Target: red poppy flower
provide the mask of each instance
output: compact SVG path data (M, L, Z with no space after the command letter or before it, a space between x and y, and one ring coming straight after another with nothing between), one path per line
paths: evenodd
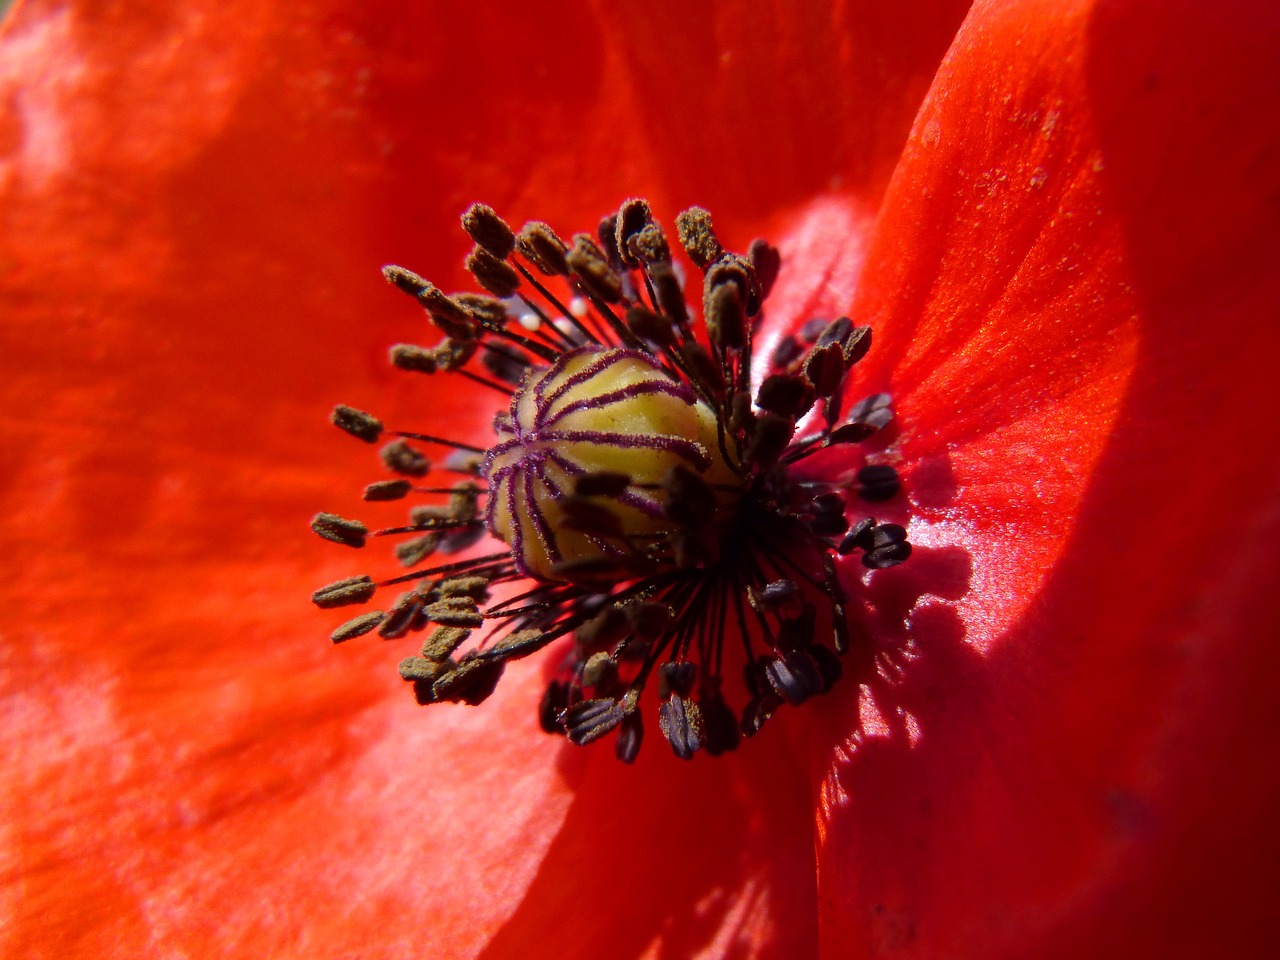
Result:
M1277 934L1271 903L1277 843L1275 579L1280 491L1269 368L1280 344L1276 45L1280 20L1269 5L1030 0L964 5L939 1L788 8L603 5L554 20L531 8L199 2L130 10L90 3L18 3L0 33L0 279L4 325L6 561L3 945L6 955L523 956L1260 956ZM626 769L607 750L564 748L533 723L540 672L513 669L483 708L414 707L383 644L326 648L308 592L351 571L298 530L315 508L350 504L370 465L322 421L339 398L401 421L486 429L473 395L390 375L381 353L419 320L377 277L378 264L403 261L462 286L456 214L472 199L575 230L639 191L665 216L693 202L712 208L727 240L771 235L787 257L769 315L780 328L843 310L876 329L864 383L895 393L916 558L871 578L864 620L894 670L784 715L735 755L683 765L654 748Z

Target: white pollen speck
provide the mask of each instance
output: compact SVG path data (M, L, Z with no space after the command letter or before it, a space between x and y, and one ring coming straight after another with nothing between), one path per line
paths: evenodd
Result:
M588 301L584 298L580 296L575 296L570 300L569 307L569 312L575 317L580 319L585 317L588 313L589 307Z
M538 330L541 324L540 318L535 314L531 312L527 312L518 316L517 321L521 327L531 332Z

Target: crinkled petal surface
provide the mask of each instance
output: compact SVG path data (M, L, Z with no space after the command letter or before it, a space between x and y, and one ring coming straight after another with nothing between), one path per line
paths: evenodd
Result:
M1264 957L1277 941L1273 870L1280 848L1275 680L1280 663L1274 584L1280 564L1280 451L1276 446L1275 358L1280 352L1277 214L1280 202L1280 78L1274 67L1280 20L1273 5L992 0L976 4L935 79L875 226L853 310L878 331L870 378L898 394L901 428L894 446L907 470L916 558L873 577L865 615L893 665L867 671L860 700L823 703L829 738L815 740L820 794L819 892L823 954L834 957Z
M866 230L925 91L967 4L723 4L693 15L684 3L600 4L560 16L504 4L192 3L19 2L0 33L0 325L6 617L2 630L4 745L0 750L0 952L14 956L526 957L545 946L559 957L810 956L818 949L811 790L791 722L727 763L679 766L652 744L635 770L620 770L605 751L566 753L533 725L538 669L514 670L484 709L415 708L393 669L403 650L368 639L330 650L310 590L379 562L310 539L304 524L318 508L355 512L355 490L376 475L371 454L323 423L336 400L372 409L408 429L440 421L484 437L492 400L385 372L385 345L419 335L420 314L381 282L376 267L397 260L461 287L458 212L473 198L572 232L634 193L647 193L665 217L690 201L710 205L735 245L771 226L814 272L793 267L777 324L849 300Z

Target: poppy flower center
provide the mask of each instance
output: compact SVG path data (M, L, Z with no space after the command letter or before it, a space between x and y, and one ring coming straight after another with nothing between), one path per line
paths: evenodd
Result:
M888 500L900 489L896 469L881 462L829 477L812 468L812 454L867 439L892 419L887 396L876 395L843 409L849 373L870 347L870 331L844 317L811 323L779 345L765 365L752 356L754 334L781 263L776 248L756 240L745 257L723 251L706 211L693 207L676 218L680 244L703 276L701 329L692 321L682 272L646 202L634 199L603 221L596 235L579 234L567 245L545 223L528 223L517 236L488 206L472 205L462 223L476 244L466 266L487 293L449 295L404 268L386 267L387 279L420 302L444 337L434 348L398 344L390 358L402 370L455 374L509 397L486 446L421 433L396 432L382 459L401 479L374 482L364 492L371 502L415 495L448 500L412 507L408 524L371 531L360 522L322 512L311 526L324 539L359 548L369 536L410 536L396 551L410 573L378 582L363 574L323 587L312 598L322 608L364 603L386 586L413 584L389 609L366 612L334 630L335 643L376 630L389 640L432 628L420 653L399 665L420 702L480 702L493 691L507 663L563 640L566 651L560 675L549 684L539 710L542 726L582 745L615 731L618 757L633 760L643 737L641 695L656 675L659 729L678 757L732 750L785 703L796 705L831 688L842 672L840 656L853 644L836 560L856 551L871 570L902 563L911 552L903 527L850 516L859 501ZM387 432L374 416L339 405L332 422L371 444ZM422 444L449 449L442 468L470 477L446 487L415 485L432 470ZM504 542L505 550L468 556L486 533ZM420 568L433 555L454 553L465 558ZM724 681L741 670L740 687Z

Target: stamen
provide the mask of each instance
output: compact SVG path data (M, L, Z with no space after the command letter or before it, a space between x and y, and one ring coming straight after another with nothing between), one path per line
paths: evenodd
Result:
M463 306L447 296L432 284L428 283L417 294L417 299L426 309L432 320L450 339L464 341L474 339L476 335L475 322L472 317Z
M781 256L779 251L765 240L757 238L749 245L748 258L756 273L764 297L768 297L771 292L781 268Z
M520 285L520 277L516 270L503 260L496 257L483 247L477 246L466 259L465 266L481 286L496 297L505 298L515 295Z
M462 215L462 226L467 233L477 244L499 260L508 259L515 247L515 238L511 229L491 207L476 202Z
M453 295L452 300L466 311L478 324L487 329L495 330L501 328L505 320L507 312L503 301L484 294L470 293L460 293Z
M446 446L461 450L482 454L486 452L485 448L467 444L457 441L432 435L410 432L397 432L397 436L403 439L414 440Z
M898 524L882 524L870 529L870 542L862 547L866 551L861 561L866 566L873 569L884 569L902 563L910 556L912 547L906 540L906 530Z
M396 546L395 550L397 558L401 565L407 567L415 566L432 555L439 545L441 538L438 533L432 532L400 544Z
M322 538L333 542L353 547L363 547L368 531L364 524L355 520L349 520L333 514L321 512L315 515L311 522L311 529Z
M409 591L402 594L384 617L377 630L379 636L385 639L399 639L415 629L420 629L425 621L423 610L423 597L416 591Z
M637 758L643 737L643 728L641 715L637 710L625 715L619 727L615 747L615 755L621 762L630 764Z
M709 297L716 287L725 284L733 284L737 286L746 314L753 316L757 314L762 304L762 296L759 285L749 262L743 258L727 254L709 267L705 275L704 285L706 292L704 296Z
M383 267L382 271L385 279L406 294L416 297L430 285L427 281L415 273L404 268L394 265L388 265Z
M334 409L331 415L331 422L336 426L355 437L369 443L375 443L379 440L383 427L382 422L372 415L348 406L339 404Z
M376 586L370 577L362 575L337 581L319 589L312 596L313 603L322 608L330 608L367 602L375 594Z
M834 395L841 384L845 370L844 356L839 343L826 343L814 348L802 364L803 375L812 386L817 397L825 398Z
M631 240L653 223L649 203L641 199L632 199L625 202L621 207L615 221L613 240L622 263L628 266L636 266L641 261L631 247Z
M762 383L757 395L756 401L758 408L783 417L798 418L811 407L816 398L816 391L811 383L805 378L781 374L768 376Z
M709 335L713 344L721 350L739 350L745 345L745 315L742 297L738 285L729 283L724 283L711 288L708 292L703 306Z
M653 285L658 308L677 328L684 329L689 322L683 287L670 262L656 262L648 265L648 276Z
M628 250L638 263L645 265L670 262L670 249L664 233L657 224L651 222L638 232L630 237L628 243Z
M668 741L678 758L689 761L704 744L704 727L700 709L693 701L683 696L673 695L661 704L659 711L659 723L662 734Z
M416 477L426 476L430 472L431 464L426 457L402 439L397 439L383 447L380 453L383 463L390 469L405 476Z
M406 344L397 344L390 349L389 356L390 362L399 369L430 374L436 373L439 368L432 351L417 346Z
M567 256L570 247L545 223L534 221L525 224L516 240L516 247L522 255L536 266L545 276L567 276L569 272Z
M410 657L401 661L398 668L401 677L407 681L420 681L426 683L432 683L447 672L449 668L447 664L443 662L419 657Z
M621 273L626 269L618 248L617 232L619 216L619 212L613 212L602 217L597 225L596 234L600 247L605 253L612 268Z
M402 499L414 488L409 480L387 480L368 484L363 493L363 499L367 501L386 501Z
M704 270L722 257L723 250L713 228L710 214L702 207L691 207L677 215L676 223L679 242L695 265Z
M777 248L755 240L744 257L724 250L706 210L693 206L676 217L678 242L701 275L702 331L693 328L681 264L647 201L633 198L567 245L546 223L531 220L516 234L491 207L473 203L461 221L475 245L465 265L486 293L447 294L411 270L386 266L386 279L419 302L444 336L432 346L397 344L389 354L395 368L428 375L454 374L509 397L483 446L440 434L396 431L380 456L401 479L376 480L363 490L369 503L448 494L448 501L413 505L407 523L374 529L334 514L317 514L311 528L322 538L354 548L374 537L409 536L394 552L408 572L379 581L361 574L319 588L311 600L324 609L369 602L382 587L407 585L389 609L359 615L333 631L334 643L373 632L392 642L427 630L420 655L402 658L398 669L420 703L480 703L492 693L508 662L559 644L565 661L536 708L541 727L579 745L614 735L618 759L633 762L643 741L643 704L655 698L660 732L676 756L721 755L757 733L776 711L830 691L843 673L841 655L868 640L848 621L846 606L862 584L842 578L839 558L857 553L864 570L880 571L904 562L912 552L904 526L850 514L854 504L891 500L903 487L894 465L853 463L824 479L820 459L795 467L820 451L865 440L893 420L888 396L875 394L844 411L853 369L871 347L871 331L846 317L813 319L773 350L763 377L753 374L753 336L782 264ZM343 430L371 444L388 432L378 418L340 405L331 418ZM409 441L447 448L439 469L472 477L450 486L414 486L433 466ZM504 541L503 550L477 553L472 547L486 535ZM435 554L458 556L427 568Z
M622 299L622 287L620 277L613 271L603 253L592 238L585 234L577 234L574 238L574 245L567 255L566 260L569 268L589 295L606 303L619 303Z
M430 695L431 701L451 701L477 705L485 700L494 691L503 671L504 665L501 661L488 661L474 659L460 663L435 680L431 686ZM415 684L415 691L421 700L425 695L425 691Z
M356 617L343 624L333 631L330 636L331 641L336 644L364 635L374 630L382 621L384 614L380 611L372 611Z
M424 643L421 652L422 657L435 661L443 661L450 657L458 647L469 638L471 631L465 628L453 626L441 626L435 629Z
M558 719L560 724L564 726L566 734L570 742L580 745L584 745L614 730L625 718L628 712L626 703L610 698L581 701L561 712ZM630 706L633 712L638 697L632 696Z
M888 500L897 495L901 488L900 480L896 470L890 465L869 465L860 469L856 475L858 484L857 493L864 500L875 502Z

